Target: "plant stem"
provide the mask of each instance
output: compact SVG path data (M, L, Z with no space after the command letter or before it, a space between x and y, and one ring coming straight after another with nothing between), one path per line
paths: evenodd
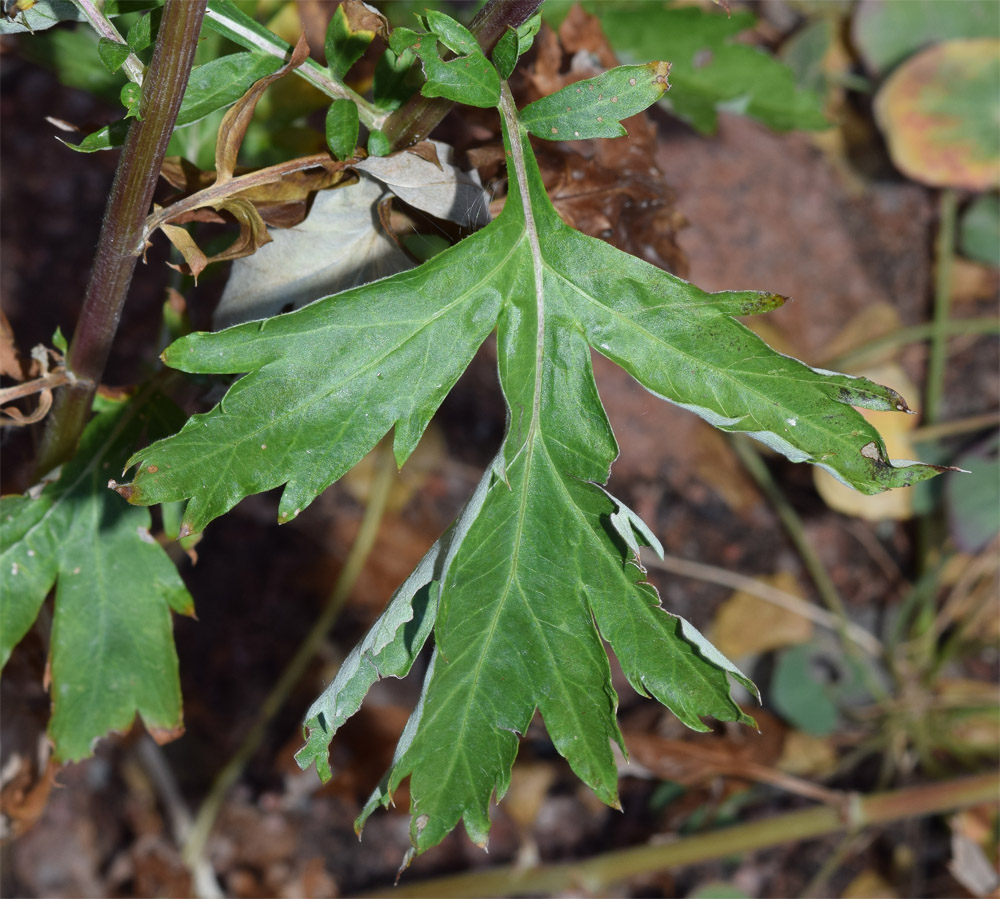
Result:
M666 571L677 575L715 584L750 594L762 600L838 633L841 633L841 622L838 617L803 598L774 587L755 578L715 566L704 564L665 554L662 558L645 549L642 553L642 562L646 567ZM882 643L872 633L848 620L844 626L844 632L855 644L870 655L880 657L884 650Z
M185 862L193 872L197 870L209 836L225 797L237 781L264 738L271 721L284 704L336 620L345 602L350 595L373 547L384 515L390 491L397 474L391 450L382 444L376 450L376 471L362 521L337 582L322 611L262 704L250 729L240 746L216 777L209 792L200 807L182 853Z
M215 0L209 4L206 16L209 25L216 31L246 49L261 51L280 58L286 57L293 47L227 0ZM360 120L369 128L379 128L387 116L363 97L331 77L327 68L310 58L293 70L295 74L304 79L326 95L336 99L346 98L351 100L358 106Z
M924 422L931 425L938 420L943 392L946 355L946 334L944 329L949 320L951 301L951 281L954 256L957 198L954 190L947 188L942 191L940 198L938 232L936 244L935 301L933 325L934 329L931 343L925 392Z
M166 0L154 53L144 81L140 117L132 122L121 152L100 235L95 261L83 300L80 316L67 354L66 369L77 381L59 392L46 423L35 472L37 478L71 457L89 416L94 394L104 371L139 254L143 248L139 236L152 200L163 159L190 74L205 9L205 0Z
M405 148L426 137L454 105L452 101L440 98L428 98L417 93L405 104L389 116L381 128L393 149ZM470 30L477 39L484 53L489 54L508 26L516 28L528 20L538 9L543 0L489 0L469 25Z
M512 866L441 878L365 893L365 897L390 896L399 899L406 897L481 897L552 893L606 895L612 885L637 876L845 831L850 832L903 819L942 813L995 800L1000 786L1000 774L991 773L867 796L853 795L845 809L825 806L789 813L679 840L665 845L649 845L601 854L585 861L547 865L528 869Z

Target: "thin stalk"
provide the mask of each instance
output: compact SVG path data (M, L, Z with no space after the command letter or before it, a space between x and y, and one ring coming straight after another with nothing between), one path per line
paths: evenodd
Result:
M386 445L377 449L376 472L360 527L335 586L319 616L262 704L249 731L239 747L216 777L208 794L200 806L182 853L185 862L192 871L197 870L213 826L226 795L239 779L248 763L261 744L272 720L285 703L324 640L352 591L373 547L380 527L396 472L391 451Z
M451 101L440 98L429 98L417 94L387 118L381 128L393 149L405 148L426 137L455 104ZM484 53L489 54L509 26L517 28L534 15L543 0L489 0L474 18L469 27Z
M210 0L205 20L216 31L246 49L257 50L284 59L293 47L227 0ZM357 105L360 119L368 128L376 129L381 127L387 115L363 97L331 77L327 68L310 58L293 70L295 74L304 79L326 95L336 99L348 98Z
M77 382L60 390L46 423L36 467L36 477L46 473L72 456L89 415L94 395L105 368L141 247L139 236L152 200L164 156L190 74L205 9L205 0L166 0L155 49L144 83L139 118L132 122L121 152L100 235L95 261L83 300L80 316L67 354L66 367Z
M916 443L935 441L948 437L969 433L995 427L1000 424L1000 413L992 412L965 418L915 428L910 433L910 439Z
M957 198L954 190L945 188L940 195L938 233L936 243L934 330L931 342L925 393L924 421L931 425L938 420L943 392L946 356L946 336L944 328L949 319L951 303L951 285L955 239Z
M750 444L750 440L737 437L731 444L748 472L774 508L813 582L823 602L836 621L838 635L845 651L861 662L860 669L866 685L874 698L887 699L887 693L877 677L872 675L869 665L853 640L848 626L850 622L844 602L821 560L806 536L804 525L797 513L773 479L762 458Z
M366 897L386 896L401 899L412 897L480 897L554 893L607 895L611 886L634 877L841 832L851 832L904 819L945 813L982 803L994 802L1000 788L1000 774L996 772L866 796L854 794L844 808L824 806L785 814L663 844L649 845L601 854L585 861L547 865L526 869L515 866L499 867L472 873L432 879L362 894Z
M797 513L774 481L761 457L745 438L732 439L731 444L746 469L775 510L788 535L800 556L823 602L838 622L838 630L845 642L849 640L846 626L849 620L842 598L820 559L806 537L804 526Z
M841 368L862 364L879 355L882 351L931 339L938 335L942 338L972 335L993 335L1000 334L1000 320L995 316L980 317L949 320L941 322L933 321L898 329L888 334L873 339L845 352L823 360L824 367Z
M77 4L92 27L104 38L120 44L126 44L125 40L114 25L95 4L93 0L76 0ZM130 80L141 87L143 84L145 71L142 62L134 53L130 52L122 66L122 69Z
M662 559L645 549L641 555L644 566L669 572L677 575L715 584L750 594L762 600L808 620L820 626L841 633L841 623L840 618L804 599L750 577L718 567L704 564L665 554ZM881 657L884 648L880 640L863 627L847 621L843 628L847 637L866 653L875 657Z

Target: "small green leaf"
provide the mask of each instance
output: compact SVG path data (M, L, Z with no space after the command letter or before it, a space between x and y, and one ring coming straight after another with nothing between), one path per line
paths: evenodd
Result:
M515 30L509 26L495 46L492 55L492 59L501 79L508 80L514 69L518 56L518 38Z
M627 133L620 121L644 110L657 101L670 86L668 82L670 63L654 62L641 66L623 66L612 69L594 78L570 84L557 92L532 103L521 111L520 116L523 125L535 136L550 140L565 140L621 137Z
M540 13L537 13L517 28L518 45L517 50L517 55L519 59L531 46L542 24L542 17Z
M962 254L968 258L989 265L1000 266L1000 198L994 193L985 193L974 200L964 213L961 220L959 241Z
M541 25L541 14L536 14L516 29L508 28L501 37L494 49L492 56L501 78L505 80L509 78L518 60L530 47Z
M672 7L660 2L618 2L601 17L601 25L620 58L636 61L659 59L670 60L672 89L665 101L674 113L705 134L715 133L718 110L723 108L749 116L776 130L825 129L831 125L823 113L820 96L797 88L792 71L763 51L736 42L732 39L755 24L754 15L744 12L727 14L693 7ZM596 4L585 4L585 8L599 9Z
M57 327L52 337L53 346L57 349L64 355L68 352L68 344L65 337L62 332L60 327Z
M391 111L402 105L419 87L419 75L413 75L416 71L414 54L408 49L399 54L388 48L377 61L373 78L372 91L374 103L380 110Z
M98 43L98 55L101 61L110 73L114 73L118 71L128 57L130 52L128 45L121 43L102 37Z
M367 144L367 151L370 156L380 157L388 155L392 150L392 146L390 141L382 131L376 129L370 132Z
M149 511L131 507L107 488L108 479L121 471L124 459L146 429L155 424L159 433L175 425L177 413L154 403L140 407L128 402L96 416L84 433L77 455L63 467L57 481L46 484L39 495L7 496L0 500L0 624L0 660L5 663L11 651L29 629L53 583L57 584L51 647L53 715L48 728L59 759L70 762L91 755L94 741L110 731L127 731L137 712L151 730L177 731L181 724L180 691L170 612L193 615L193 603L169 557L150 534Z
M162 16L162 8L157 8L139 18L128 31L126 41L132 52L138 53L150 46L156 38Z
M364 53L374 38L375 30L356 30L351 27L345 6L342 4L337 7L330 21L325 38L325 53L328 66L334 79L341 81L354 64Z
M142 97L142 88L138 85L129 81L122 87L120 95L120 101L126 109L126 119L130 117L141 118L140 113L140 109Z
M421 60L426 81L421 88L422 95L429 97L442 97L459 103L484 108L496 106L500 96L500 79L496 69L484 55L470 32L458 22L439 12L428 11L427 18L435 31L423 34L404 28L395 28L390 37L390 46L396 54L411 49ZM446 61L442 59L438 47L439 39L453 51L464 54Z
M430 31L449 49L461 56L466 56L481 52L480 46L472 33L459 22L443 13L429 8L426 13L426 21Z
M79 142L75 144L57 138L69 148L79 152L94 152L117 148L123 145L130 125L126 119L121 119L92 133Z
M327 112L325 128L327 144L336 159L341 160L354 157L359 134L359 119L357 105L351 99L338 99L331 104Z

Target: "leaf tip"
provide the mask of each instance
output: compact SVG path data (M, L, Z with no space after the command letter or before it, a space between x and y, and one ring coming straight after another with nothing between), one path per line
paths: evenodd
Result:
M124 498L129 503L134 504L139 502L139 490L135 487L134 483L118 484L114 479L110 479L107 484L108 488L114 491Z
M653 83L657 86L664 92L670 90L671 86L668 79L669 74L672 67L672 63L667 61L656 61L645 64L651 72L653 76ZM630 79L630 85L635 85L635 79Z

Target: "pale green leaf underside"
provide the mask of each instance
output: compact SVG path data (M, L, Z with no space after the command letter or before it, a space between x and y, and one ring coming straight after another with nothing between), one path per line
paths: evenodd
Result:
M65 466L58 481L46 486L39 496L5 497L0 504L0 645L3 662L31 626L50 588L56 584L51 650L53 715L48 729L60 760L73 761L90 755L94 741L110 731L126 731L138 712L148 728L172 731L181 726L180 690L170 610L191 615L193 604L170 558L149 534L150 516L147 510L130 507L106 488L110 477L119 473L128 449L134 445L145 422L126 405L120 410L101 414L87 427L76 459Z
M330 739L378 676L406 674L434 622L435 663L389 774L365 811L366 815L409 775L416 851L435 845L460 819L475 842L486 841L489 797L507 789L518 737L538 710L558 750L603 800L618 802L611 741L621 742L604 640L611 646L632 686L669 706L688 726L703 730L702 716L749 721L729 694L729 676L753 686L690 625L664 611L635 561L635 548L653 535L602 488L618 450L592 376L591 347L624 367L649 389L726 429L750 433L798 460L816 461L868 493L931 476L934 468L891 465L878 435L852 406L906 408L896 393L867 381L813 369L775 352L734 318L780 306L782 298L759 292L709 293L563 225L547 198L527 138L503 89L510 190L503 213L490 226L419 268L315 303L294 313L211 335L194 334L169 348L167 362L193 372L245 373L215 410L192 419L179 434L138 453L131 500L145 503L192 498L184 521L195 531L249 493L286 484L279 515L286 519L358 460L393 426L398 461L403 462L434 411L485 336L497 326L499 374L510 417L500 454L455 529L434 548L308 716L309 736L299 760L330 774L325 755Z

